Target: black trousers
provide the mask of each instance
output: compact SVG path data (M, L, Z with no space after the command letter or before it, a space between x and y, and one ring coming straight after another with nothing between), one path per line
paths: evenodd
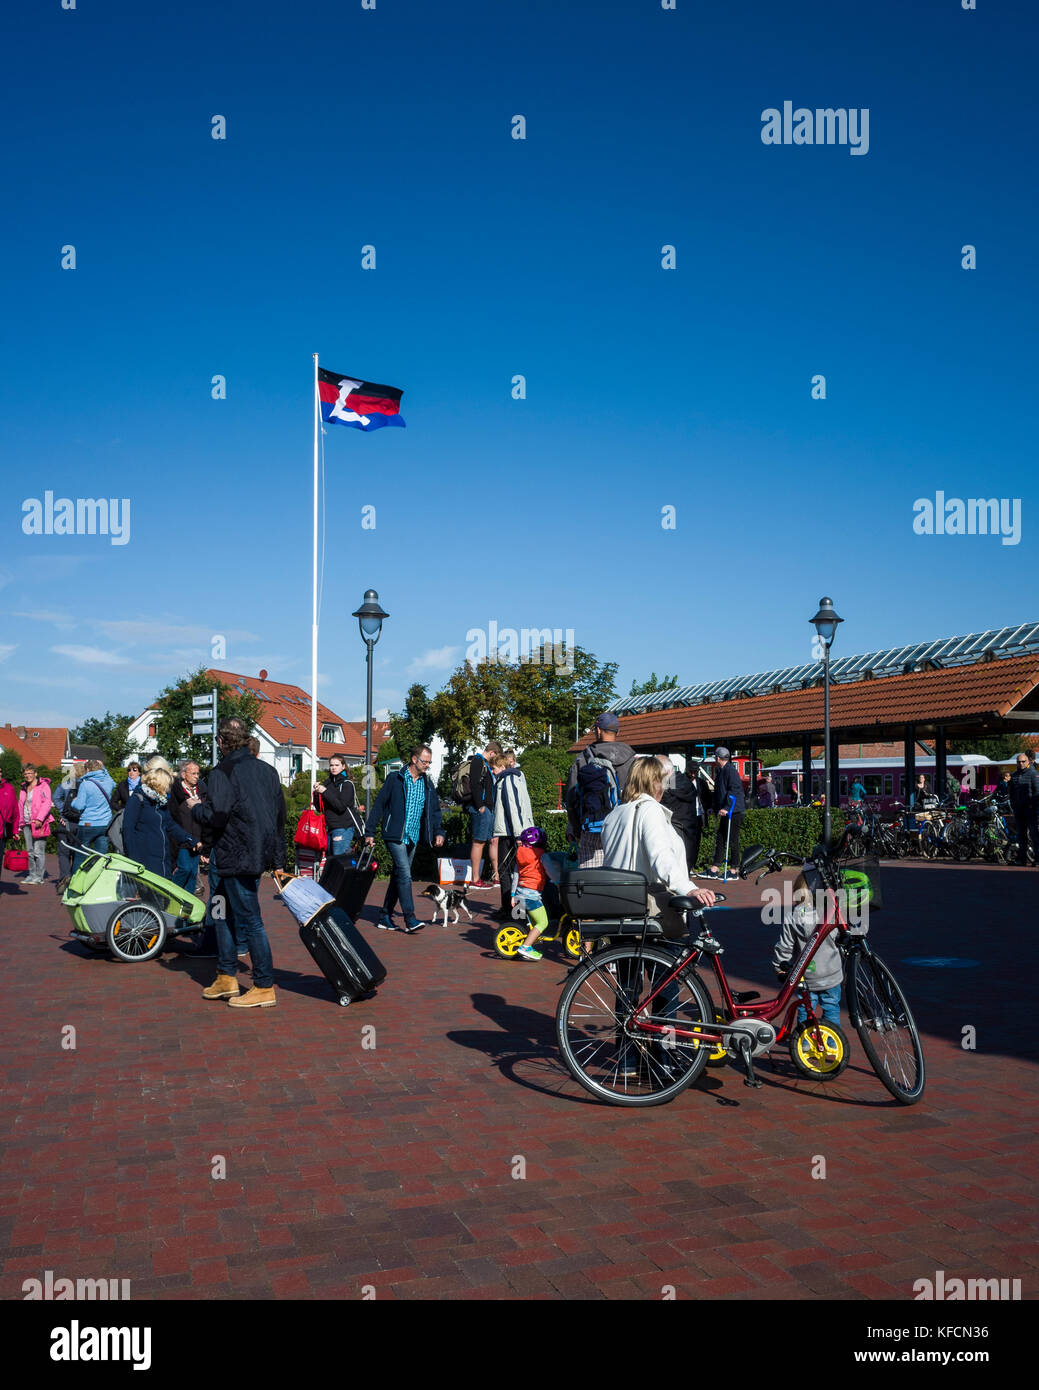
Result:
M703 830L703 822L698 820L693 825L683 826L673 826L683 842L686 852L687 867L691 876L693 875L699 854Z
M500 893L500 912L507 915L511 913L511 889L512 875L515 869L516 852L518 843L516 839L501 835L498 839L498 865Z
M1039 805L1026 811L1015 814L1018 845L1018 865L1026 865L1028 861L1027 855L1028 843L1030 836L1033 854L1036 864L1039 865Z
M718 815L713 863L718 867L725 862L726 852L726 838L728 834L728 855L729 863L739 863L739 840L740 828L745 815L742 811L724 817Z

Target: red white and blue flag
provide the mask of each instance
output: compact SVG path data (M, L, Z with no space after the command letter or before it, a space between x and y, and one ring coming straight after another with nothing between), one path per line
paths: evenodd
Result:
M336 423L367 431L387 426L406 426L399 412L402 391L396 388L377 384L318 368L318 388L322 421L326 423Z

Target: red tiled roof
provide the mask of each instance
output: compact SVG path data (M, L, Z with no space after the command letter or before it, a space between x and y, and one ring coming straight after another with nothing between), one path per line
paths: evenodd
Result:
M211 669L206 672L207 677L232 688L239 685L265 696L260 702L259 726L279 744L285 744L291 739L295 746L310 747L311 713L310 700L306 691L294 685ZM364 738L357 735L355 726L318 701L317 708L318 743L317 756L322 759L336 754L363 758ZM321 739L321 726L326 723L341 726L344 736L344 742L326 742ZM279 718L289 721L288 726L277 722Z
M66 754L69 731L65 728L44 728L24 726L25 738L19 737L19 731L23 726L15 725L10 728L0 726L0 745L5 750L15 751L24 763L28 762L54 769L59 768Z
M940 670L830 686L831 726L836 731L885 726L893 731L907 722L922 724L1004 716L1039 686L1039 656L1032 654ZM817 734L823 727L823 687L807 689L619 717L619 739L636 747L648 748L724 737L738 739ZM573 746L575 750L593 741L591 732Z

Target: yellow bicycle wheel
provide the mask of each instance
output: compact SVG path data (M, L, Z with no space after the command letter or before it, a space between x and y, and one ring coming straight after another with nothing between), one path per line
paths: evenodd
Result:
M849 1046L847 1037L839 1027L827 1022L821 1022L813 1026L806 1023L795 1026L789 1038L789 1052L795 1067L802 1076L815 1080L830 1080L841 1074L847 1065L849 1058Z
M514 959L518 949L526 939L527 933L513 925L504 925L496 934L494 941L494 947L497 954L504 959Z
M566 953L571 959L580 959L582 954L581 947L581 935L578 928L572 927L567 930L564 937L564 945Z

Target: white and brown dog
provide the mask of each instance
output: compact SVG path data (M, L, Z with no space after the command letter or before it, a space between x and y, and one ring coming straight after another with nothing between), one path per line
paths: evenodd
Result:
M459 921L459 907L464 911L469 920L473 920L470 912L466 904L467 886L447 887L437 884L430 884L422 894L432 899L436 905L433 917L433 925L435 925L437 915L442 912L444 916L443 926L448 926L448 913L452 914L452 925Z

